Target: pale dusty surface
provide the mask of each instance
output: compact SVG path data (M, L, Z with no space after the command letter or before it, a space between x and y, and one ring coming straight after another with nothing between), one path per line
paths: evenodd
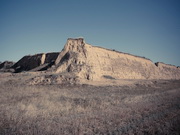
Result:
M147 59L140 57L131 55L110 50L98 47L95 47L91 45L85 43L84 39L80 38L78 39L68 39L68 40L64 48L56 60L56 73L66 72L70 72L73 73L79 77L80 79L100 81L105 79L103 78L110 79L180 79L180 71L177 67L161 63L158 63L157 66L151 61Z
M96 47L86 43L83 38L79 38L75 39L69 38L63 49L60 53L45 53L27 56L25 56L11 67L14 69L8 71L22 72L25 71L32 72L39 71L40 75L35 76L30 82L32 84L39 84L48 83L46 84L56 83L58 84L68 82L72 84L75 83L83 84L104 85L104 84L111 85L120 85L128 83L127 79L134 79L134 81L140 80L167 79L180 79L180 68L172 65L165 64L161 62L158 62L154 64L151 60L141 57L129 54L103 48L99 47Z

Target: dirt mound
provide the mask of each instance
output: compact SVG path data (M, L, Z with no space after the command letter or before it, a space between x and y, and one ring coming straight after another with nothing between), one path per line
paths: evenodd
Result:
M95 47L89 44L85 43L84 39L82 38L75 39L69 38L64 48L60 53L55 62L56 66L56 73L67 72L75 74L77 76L82 79L91 80L101 80L108 77L108 78L119 79L180 79L180 72L178 68L174 66L172 66L165 64L159 63L155 65L151 60L144 58L128 54L110 50L98 47Z
M25 56L16 63L15 64L13 67L15 70L15 72L30 71L30 70L35 71L39 71L46 70L53 65L59 53L50 53L44 54L46 53L42 53L40 54Z
M160 62L158 62L154 64L158 67L158 69L160 74L159 78L162 79L180 79L180 70L178 69L179 68L173 65L167 64Z
M159 62L154 64L152 61L146 58L133 55L125 53L94 46L87 44L83 38L76 38L78 39L69 38L63 49L60 53L46 53L48 54L43 53L30 56L25 56L12 66L16 72L29 71L33 72L36 71L45 71L45 75L42 75L34 78L31 82L33 84L50 84L54 83L58 84L66 82L74 83L79 82L83 83L87 81L109 83L107 82L115 83L120 80L125 79L169 79L180 79L180 68L175 66L166 64Z

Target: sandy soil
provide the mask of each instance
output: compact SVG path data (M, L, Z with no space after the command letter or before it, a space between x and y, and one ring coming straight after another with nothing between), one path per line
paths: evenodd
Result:
M34 76L34 74L28 73L15 74L1 73L0 76L0 135L15 135L19 134L26 135L40 135L51 134L55 135L64 134L72 134L76 135L80 134L108 134L112 135L121 134L138 134L136 135L149 134L151 135L156 134L167 134L169 135L180 134L180 80L150 80L146 81L140 80L122 80L122 85L108 85L108 84L100 86L96 85L84 84L79 85L71 84L55 85L57 84L49 85L29 85L27 81Z

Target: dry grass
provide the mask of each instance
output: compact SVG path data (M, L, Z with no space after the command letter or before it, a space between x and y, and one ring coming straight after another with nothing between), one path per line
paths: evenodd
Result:
M152 85L137 84L133 87L127 86L109 86L103 87L84 85L63 86L59 85L45 85L29 86L18 82L20 78L12 78L9 80L0 81L0 135L44 135L75 134L73 135L82 134L110 134L108 135L124 134L180 134L180 81L152 81Z

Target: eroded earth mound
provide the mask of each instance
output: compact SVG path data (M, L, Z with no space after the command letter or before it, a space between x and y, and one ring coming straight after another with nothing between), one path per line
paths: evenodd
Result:
M149 79L180 79L180 68L172 65L165 64L161 62L154 63L150 60L146 58L112 50L94 46L87 44L83 38L76 38L78 39L69 38L63 49L60 53L49 53L45 54L45 53L33 55L25 56L12 66L11 68L13 68L15 73L18 73L23 71L27 71L30 73L39 71L37 75L31 80L30 84L49 84L57 82L58 83L64 82L64 81L76 83L79 82L86 82L90 81L95 82L99 81L100 82L107 82L111 81L115 82L121 79L142 79L140 80Z
M159 62L155 64L150 60L145 58L124 53L111 50L93 46L89 44L85 43L84 39L82 38L78 38L80 39L68 39L66 44L64 48L60 53L55 62L56 66L56 71L57 73L66 72L72 72L80 78L82 79L93 80L100 80L104 78L113 79L168 79L180 79L180 70L176 66L168 65L163 63L159 63Z
M54 64L54 62L56 59L59 53L50 53L44 54L46 53L40 53L42 54L31 55L25 56L16 63L15 64L13 67L14 68L16 73L24 71L39 71L46 70Z

